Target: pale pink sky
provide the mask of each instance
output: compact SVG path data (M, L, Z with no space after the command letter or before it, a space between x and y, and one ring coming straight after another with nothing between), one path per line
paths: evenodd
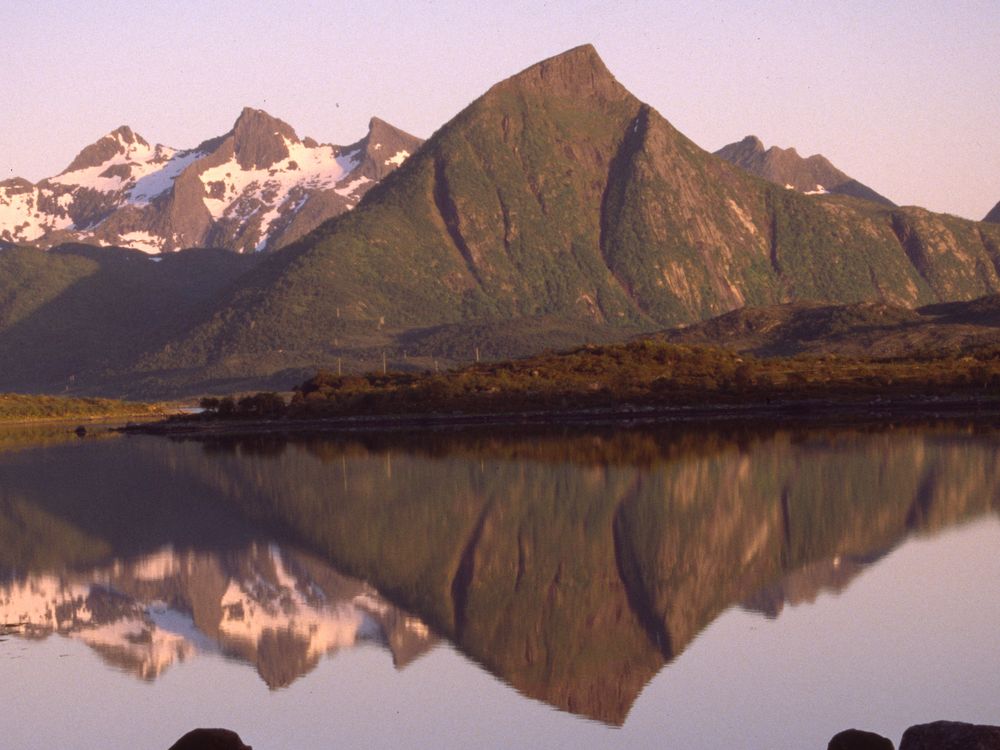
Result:
M617 78L701 146L711 151L753 132L769 145L795 146L801 154L823 153L841 169L895 201L979 219L1000 199L1000 11L996 0L903 3L837 2L574 2L523 0L476 4L454 0L391 2L153 1L140 4L103 0L90 3L7 0L0 7L5 73L0 79L0 180L19 175L34 181L60 172L81 148L119 125L128 124L147 139L184 149L228 130L244 105L262 108L321 141L345 144L361 137L372 114L425 138L491 85L541 59L586 42L592 42Z

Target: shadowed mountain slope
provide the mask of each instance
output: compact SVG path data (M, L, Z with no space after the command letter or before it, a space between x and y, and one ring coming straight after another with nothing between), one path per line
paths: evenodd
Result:
M996 223L1000 223L1000 203L999 201L995 207L984 217L983 221L987 222Z
M854 357L900 357L934 355L954 355L985 347L1000 347L1000 295L990 295L968 302L939 303L913 309L873 302L839 305L798 303L737 310L704 322L663 332L657 337L675 343L715 345L763 356L789 356L803 353L816 355L831 354Z

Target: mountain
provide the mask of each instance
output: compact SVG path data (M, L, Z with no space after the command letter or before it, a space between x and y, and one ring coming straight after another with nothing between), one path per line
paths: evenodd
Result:
M571 328L583 339L593 327L617 336L708 318L736 308L807 299L846 303L873 299L906 307L1000 291L1000 229L914 208L891 209L841 196L807 196L762 181L699 148L615 80L592 47L583 46L536 65L493 87L433 135L404 166L370 191L355 211L334 221L254 270L211 316L141 364L142 368L206 367L220 375L246 369L330 364L359 346L401 354L415 335L447 329L471 356L477 344L495 356L526 353L489 335L510 326ZM461 335L473 328L486 333L480 340Z
M983 221L987 222L996 223L1000 223L1000 203L999 201L995 207L984 217Z
M256 262L202 301L166 316L124 352L108 356L97 342L89 363L72 369L77 389L129 395L292 384L316 368L374 369L383 366L431 368L440 359L449 362L516 356L586 341L611 340L704 320L741 308L810 301L832 304L875 302L905 308L1000 293L1000 227L910 207L895 208L842 195L807 195L767 182L699 148L616 80L588 44L545 60L497 84L448 122L397 168L368 190L355 207ZM237 150L239 127L223 143L202 147L215 155L186 167L163 202L173 204L195 194L203 213L190 213L194 235L209 223L208 205L223 216L244 215L236 179L224 179L219 164L250 170L277 159L288 135ZM40 377L25 379L18 364L0 374L0 388L39 388ZM34 326L32 345L44 353L58 349L56 327ZM39 322L64 305L57 296L42 305L23 284L14 295L28 295ZM16 363L23 356L0 319L0 358ZM401 153L401 144L365 152L385 168ZM102 338L94 324L77 314L61 335L78 326L93 340ZM47 382L65 383L68 372L52 369ZM189 178L203 187L189 193L176 186ZM247 131L260 131L259 117L247 113ZM204 203L205 178L216 197ZM91 297L92 310L100 310L107 299ZM95 276L85 286L100 288Z
M760 139L752 134L740 141L730 144L718 150L715 154L755 175L787 188L797 190L808 195L831 194L847 195L893 207L897 205L878 193L842 172L821 155L815 155L805 158L801 157L794 148L784 149L774 146L766 150Z
M152 146L127 126L120 127L83 149L61 174L34 184L19 178L0 182L0 240L48 247L69 241L130 247L152 253L202 246L221 247L242 252L274 249L299 238L329 218L354 207L367 190L416 151L421 141L374 117L364 138L348 147L320 144L310 138L300 139L288 124L259 110L245 108L229 133L206 141L194 149L180 151L163 145Z

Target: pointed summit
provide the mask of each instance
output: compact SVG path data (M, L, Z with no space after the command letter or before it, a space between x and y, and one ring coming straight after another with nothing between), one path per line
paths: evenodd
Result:
M286 140L297 144L299 140L293 128L281 120L270 115L262 110L245 107L235 122L232 131L234 152L238 163L244 169L265 169L289 156Z
M983 221L1000 224L1000 203L999 201L990 212L984 217Z
M369 132L360 142L344 150L349 153L355 150L361 151L359 167L351 174L358 177L362 176L377 182L399 166L421 146L422 140L393 126L377 117L372 117L369 124Z
M85 148L76 156L70 164L61 174L65 174L105 164L119 154L125 154L133 147L149 148L148 142L136 133L129 126L122 125Z
M618 100L631 96L627 90L615 79L591 44L584 44L542 61L531 66L494 87L491 92L513 87L565 96L596 97L603 99Z

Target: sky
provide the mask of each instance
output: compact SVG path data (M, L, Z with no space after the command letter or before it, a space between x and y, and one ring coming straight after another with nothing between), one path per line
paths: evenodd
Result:
M43 0L5 0L0 6L5 72L0 78L0 180L18 176L34 181L60 173L83 147L124 123L150 141L184 149L228 131L244 106L261 108L293 125L299 135L342 145L361 139L373 114L417 136L427 137L493 84L545 58L584 43L592 43L616 79L710 152L753 133L768 146L794 147L804 156L821 152L840 169L898 203L980 219L1000 200L1000 0L909 0L905 3L807 0L757 2L486 0L329 1L181 0L143 2Z

